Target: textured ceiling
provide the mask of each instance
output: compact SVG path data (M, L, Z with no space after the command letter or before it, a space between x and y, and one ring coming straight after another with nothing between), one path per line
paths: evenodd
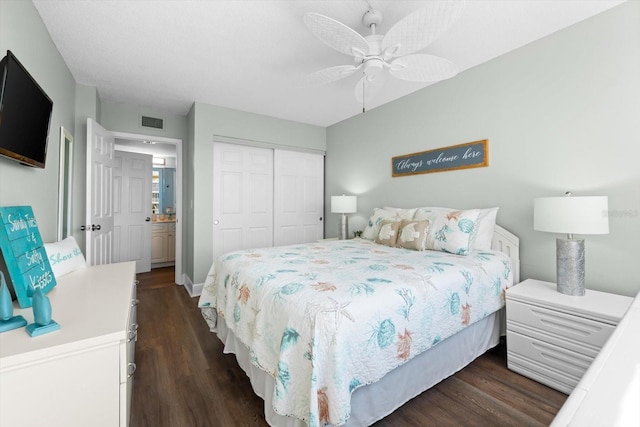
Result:
M383 21L377 32L383 34L396 22L413 11L425 6L428 1L378 0L171 0L32 0L77 83L95 87L104 102L122 103L185 115L194 101L326 127L360 113L363 107L353 97L354 85L360 77L356 75L322 86L299 88L295 83L313 71L332 66L352 64L352 59L331 49L309 32L302 19L304 12L317 12L333 18L365 35L369 32L361 23L362 16L371 5L383 13ZM463 15L444 35L420 52L449 58L463 71L622 3L616 0L468 0ZM425 87L425 83L414 83L388 78L383 89L366 108L371 109Z

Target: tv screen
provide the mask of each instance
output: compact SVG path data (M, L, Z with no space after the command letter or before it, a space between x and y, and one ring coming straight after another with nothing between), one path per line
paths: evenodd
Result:
M0 63L0 155L16 160L23 164L41 168L45 167L49 129L53 103L39 85L11 52L7 50L7 54Z

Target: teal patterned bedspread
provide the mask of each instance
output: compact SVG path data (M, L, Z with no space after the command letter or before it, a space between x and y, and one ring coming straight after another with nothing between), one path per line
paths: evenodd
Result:
M216 322L223 322L250 349L252 362L275 378L274 409L279 414L297 417L312 426L345 423L350 414L350 397L355 388L378 381L388 372L467 326L500 309L504 304L504 290L513 283L511 262L508 256L496 251L480 251L463 256L431 251L415 251L379 245L364 239L355 239L232 252L219 257L212 266L199 301L199 306L211 329L215 330Z

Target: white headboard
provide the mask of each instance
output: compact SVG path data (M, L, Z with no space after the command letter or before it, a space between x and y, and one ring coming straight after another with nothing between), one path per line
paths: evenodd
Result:
M520 267L519 252L519 238L507 230L496 224L494 230L491 246L491 249L502 252L510 257L512 262L514 284L519 283L519 271Z

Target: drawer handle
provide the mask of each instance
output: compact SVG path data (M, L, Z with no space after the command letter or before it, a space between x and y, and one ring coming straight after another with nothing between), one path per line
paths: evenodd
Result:
M128 365L128 373L127 378L132 378L137 368L137 365L133 362L129 362Z

